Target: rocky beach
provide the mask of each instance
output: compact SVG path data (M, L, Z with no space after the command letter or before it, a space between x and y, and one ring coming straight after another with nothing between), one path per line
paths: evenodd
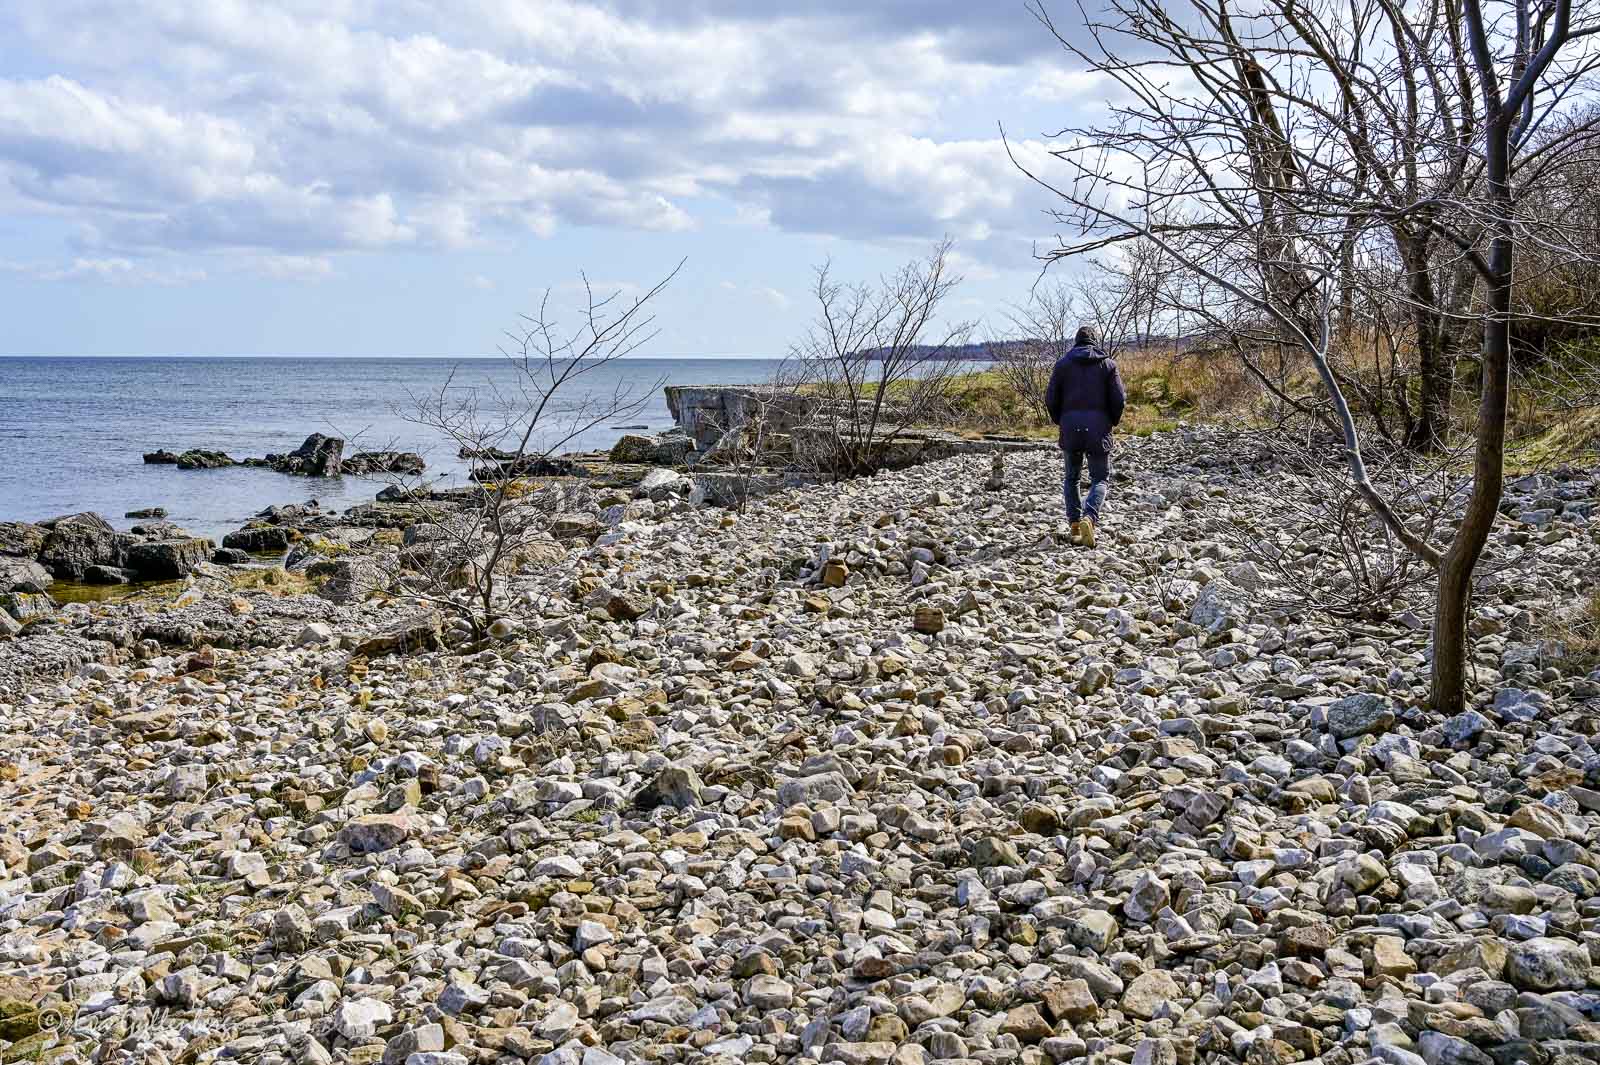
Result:
M1059 460L1047 451L1012 456L998 481L989 457L964 456L842 484L778 491L736 513L691 501L669 477L630 491L569 487L548 555L514 574L515 613L481 640L434 609L350 580L359 551L323 560L346 579L245 581L202 560L175 596L53 609L23 591L4 596L17 634L0 640L0 1061L616 1065L620 1062L1081 1063L1563 1063L1600 1060L1600 753L1593 747L1600 678L1567 661L1541 628L1597 571L1593 474L1515 482L1491 552L1500 564L1478 598L1473 709L1445 718L1426 708L1427 629L1414 617L1346 624L1268 608L1270 579L1241 543L1235 518L1313 558L1276 503L1284 482L1266 448L1224 468L1209 432L1182 432L1124 445L1106 534L1096 550L1069 547L1059 520Z

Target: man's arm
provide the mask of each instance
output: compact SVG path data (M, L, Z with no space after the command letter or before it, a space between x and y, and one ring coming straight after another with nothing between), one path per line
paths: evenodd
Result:
M1106 405L1110 422L1114 426L1120 423L1126 404L1126 393L1118 368L1114 360L1107 359L1108 368Z
M1061 408L1062 400L1061 393L1063 385L1063 370L1064 360L1058 360L1053 367L1045 398L1047 411L1051 422L1059 426L1061 417Z

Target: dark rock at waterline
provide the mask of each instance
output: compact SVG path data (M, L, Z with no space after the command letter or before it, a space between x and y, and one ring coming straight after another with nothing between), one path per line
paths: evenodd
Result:
M473 480L481 482L534 477L568 477L583 476L584 469L575 462L563 459L553 459L542 456L514 457L490 460L485 464L475 466L468 476Z
M40 593L46 591L53 578L46 568L31 558L18 558L7 556L0 556L0 592Z
M168 516L168 512L164 507L156 506L126 512L124 516L128 519L164 519Z
M154 540L132 544L127 551L126 564L144 579L177 579L191 575L198 565L208 560L212 547L211 542L205 538L191 537Z
M211 561L217 565L232 566L247 564L252 560L248 552L232 547L221 547L212 552Z
M345 441L340 438L326 436L320 433L313 433L294 451L286 455L266 455L266 461L281 472L299 475L324 477L337 475L341 472L342 456Z
M323 511L317 500L313 499L302 503L272 505L258 512L255 517L271 524L288 524L323 515Z
M176 462L177 467L182 470L224 468L237 465L236 461L224 452L202 449L192 449L181 453Z
M187 539L192 535L185 529L173 522L160 520L135 524L129 531L133 535L150 539Z
M259 525L244 528L228 534L224 537L222 547L232 548L251 553L266 553L283 551L287 549L293 537L292 531L286 527L271 525Z
M412 492L406 487L399 485L388 485L375 494L377 502L394 503L409 501L412 497Z
M369 475L383 473L402 475L419 475L425 470L425 463L421 456L413 452L378 451L356 453L341 463L341 472L356 475Z
M0 556L12 556L32 559L38 555L48 530L39 525L23 522L0 522Z
M90 567L116 567L122 563L122 545L116 532L102 516L92 513L81 513L57 518L41 523L48 530L39 549L38 560L60 579L83 580Z
M145 463L174 465L181 469L206 469L236 466L272 469L286 474L325 477L348 473L358 475L382 474L415 475L423 472L426 462L415 452L389 451L359 452L344 459L345 440L313 432L294 452L236 459L221 451L199 448L187 450L180 454L164 449L143 455ZM135 512L127 517L149 516L144 512Z
M98 585L119 585L132 583L135 575L124 568L106 565L92 565L85 568L81 576L75 579L82 583Z

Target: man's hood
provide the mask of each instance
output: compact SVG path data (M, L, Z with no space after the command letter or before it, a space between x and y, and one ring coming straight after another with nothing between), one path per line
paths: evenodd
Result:
M1082 346L1073 348L1068 352L1066 357L1081 361L1102 361L1109 358L1108 354L1096 346Z

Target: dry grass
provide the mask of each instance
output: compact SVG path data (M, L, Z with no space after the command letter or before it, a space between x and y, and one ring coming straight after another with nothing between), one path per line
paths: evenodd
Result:
M1125 386L1128 402L1119 431L1142 436L1175 428L1180 421L1217 418L1244 412L1256 393L1240 364L1228 356L1184 354L1168 350L1144 350L1119 354L1116 361ZM1043 411L1031 406L997 369L984 369L961 375L954 380L949 403L950 424L958 431L1007 434L1053 438L1055 430Z
M1600 589L1595 589L1571 612L1553 618L1547 630L1549 638L1563 645L1566 653L1565 664L1583 673L1600 667Z
M307 577L299 573L291 573L281 568L249 568L235 571L230 576L230 581L234 588L241 591L259 590L282 596L292 596L314 593L316 585Z

